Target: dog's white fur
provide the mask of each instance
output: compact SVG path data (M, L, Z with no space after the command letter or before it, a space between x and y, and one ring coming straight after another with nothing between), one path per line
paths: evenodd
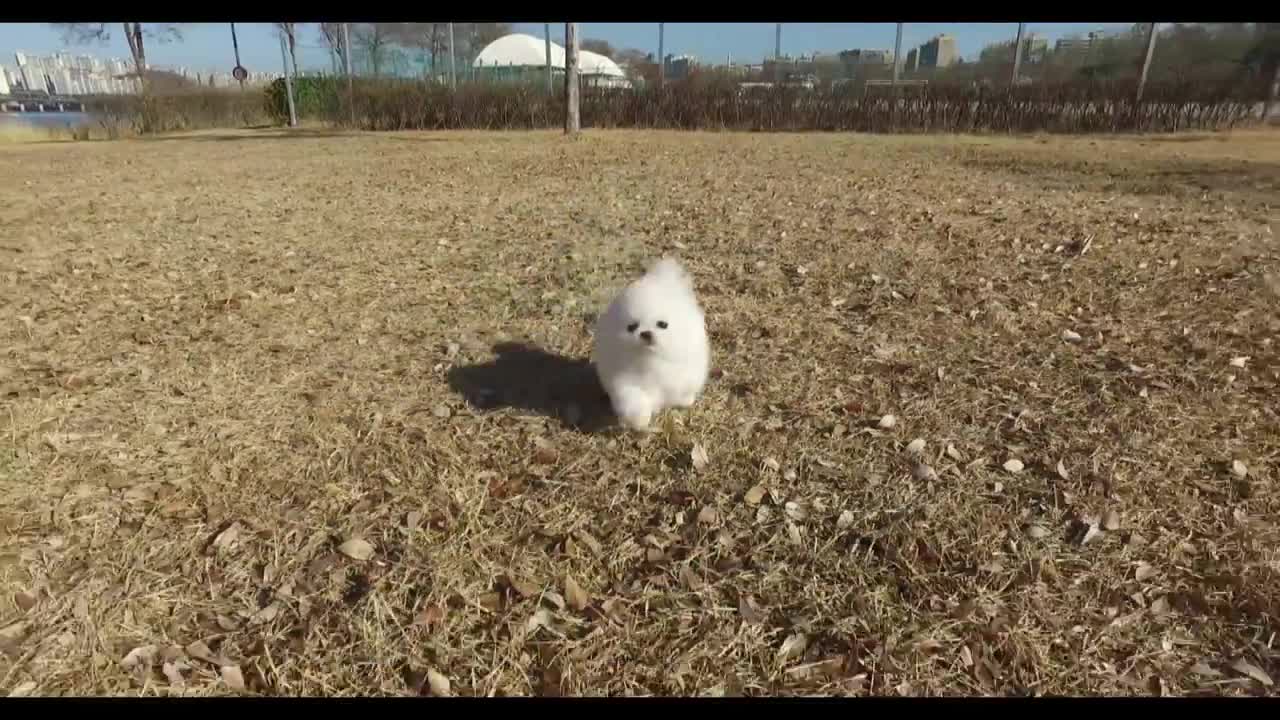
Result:
M615 414L627 428L646 431L654 414L671 407L686 408L694 403L705 386L710 371L710 349L705 327L705 318L694 291L692 279L677 260L664 258L653 265L645 275L634 281L617 296L596 323L593 358L600 381L609 396Z

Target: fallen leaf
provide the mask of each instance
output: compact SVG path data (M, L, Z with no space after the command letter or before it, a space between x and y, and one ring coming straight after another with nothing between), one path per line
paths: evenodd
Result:
M1244 368L1250 358L1249 356L1238 356L1230 359L1229 364L1231 367L1238 368Z
M592 554L597 556L601 555L603 549L601 543L595 537L585 530L579 529L573 533L579 541L588 547Z
M699 471L705 468L709 464L709 459L707 451L701 443L696 443L691 450L691 459L694 469Z
M748 490L743 499L750 505L759 505L763 499L767 491L763 485L756 485Z
M1270 688L1273 684L1273 680L1264 670L1242 658L1233 662L1230 668L1255 680L1265 686Z
M1104 514L1102 521L1102 526L1104 530L1113 531L1120 529L1121 525L1121 518L1119 513L1114 509L1108 509Z
M918 462L913 465L912 471L912 475L915 480L924 482L936 480L938 476L935 470L927 464L922 462Z
M249 625L259 625L267 623L274 619L278 614L281 608L280 601L275 601L253 614L249 620Z
M445 403L439 403L432 408L432 415L439 419L448 419L452 413L451 409Z
M24 612L30 611L37 603L37 597L32 594L24 592L18 592L14 594L14 601L20 610Z
M542 438L536 438L535 441L536 448L533 457L534 464L545 465L555 464L558 459L558 454L550 442Z
M892 414L886 414L880 418L877 424L878 428L887 430L896 426L897 418Z
M780 648L777 654L778 660L784 662L795 658L801 656L808 646L808 639L806 635L802 633L796 633L785 639Z
M1064 480L1069 482L1070 478L1066 468L1063 461L1059 460L1056 466L1056 471L1060 478Z
M583 611L590 605L590 598L587 592L570 576L566 576L564 583L564 594L566 601L570 607L579 612Z
M1156 568L1145 562L1140 562L1135 571L1135 579L1140 582L1147 580L1157 574Z
M788 538L793 545L801 545L803 541L799 527L795 523L788 521L786 524Z
M222 665L226 663L220 658L215 656L205 642L200 640L196 640L185 647L184 649L187 655L193 658L217 665Z
M1042 525L1034 524L1027 527L1026 534L1033 539L1042 539L1048 536L1051 532Z
M497 592L482 593L477 599L477 602L481 607L490 612L496 612L500 610L502 606L502 595Z
M1167 614L1169 610L1169 602L1166 596L1160 596L1152 602L1149 609L1151 613L1158 616Z
M784 506L785 514L791 519L797 521L802 521L806 519L808 515L807 509L802 505L794 501L787 501Z
M626 607L622 605L622 601L615 597L611 597L600 604L600 610L604 610L604 616L615 623L621 623L626 617Z
M526 628L529 632L533 632L540 628L555 632L553 617L547 608L538 608L526 623Z
M1203 661L1198 661L1187 670L1192 673L1203 677L1218 678L1223 676L1223 673L1213 668Z
M373 545L361 538L356 537L347 540L338 547L338 551L350 558L361 561L369 560L376 553Z
M1011 458L1005 462L1002 467L1011 474L1016 474L1021 472L1024 468L1024 464L1019 460L1015 458Z
M762 623L767 620L768 614L760 608L753 598L749 595L742 595L739 599L739 612L745 622L752 624L757 624Z
M234 544L238 538L240 533L240 526L238 522L234 522L216 536L212 544L216 548L220 550L229 550Z
M1072 343L1078 343L1082 341L1082 336L1074 331L1067 329L1062 332L1062 338L1065 342Z
M918 455L922 453L926 446L926 441L922 438L915 438L904 448L906 453L914 455Z
M696 592L705 586L705 582L697 573L693 571L690 565L684 565L681 571L681 581L691 591Z
M946 447L945 452L948 457L957 462L962 461L962 455L955 446L949 443Z
M718 514L715 508L709 505L703 507L698 514L697 519L701 524L714 524L718 522L719 518Z
M232 689L238 691L243 691L246 687L243 675L241 669L238 665L225 665L220 668L220 675L223 682Z
M165 662L162 667L162 672L171 685L176 688L183 688L185 685L185 681L177 664L170 662Z
M1241 460L1233 460L1231 467L1231 471L1233 475L1240 479L1245 479L1248 474L1248 468Z
M850 510L844 510L838 517L836 523L838 529L844 530L851 526L855 520L855 514Z
M437 605L432 604L426 606L419 612L415 618L415 623L428 628L443 621L445 616L445 612L443 608Z
M156 645L145 645L133 649L122 659L121 663L124 668L131 670L137 667L151 667L156 653L158 649Z
M448 697L452 696L450 680L444 675L433 669L427 669L427 683L432 696L441 697Z
M541 591L541 586L535 583L513 575L507 575L505 579L507 585L522 597L526 598L539 595Z
M1090 522L1085 524L1085 531L1083 536L1081 539L1081 545L1085 545L1100 537L1103 533L1096 524Z

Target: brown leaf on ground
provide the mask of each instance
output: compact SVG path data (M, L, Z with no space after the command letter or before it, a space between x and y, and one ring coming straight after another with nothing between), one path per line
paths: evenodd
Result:
M1269 674L1253 663L1243 658L1241 658L1232 663L1231 668L1237 672L1254 680L1266 687L1272 687L1273 681Z
M232 690L237 691L244 691L246 688L245 680L240 667L237 665L225 665L219 668L220 677L225 685Z
M366 540L357 537L349 539L341 544L338 548L339 552L354 560L363 561L369 560L374 556L375 552L374 546Z
M564 583L564 596L567 603L572 609L580 612L585 610L590 605L590 597L586 591L582 588L572 576L566 576Z
M453 696L450 679L434 669L428 669L426 674L427 676L427 684L433 697L449 697Z
M691 462L695 470L704 470L710 462L706 448L699 443L694 445L691 451Z

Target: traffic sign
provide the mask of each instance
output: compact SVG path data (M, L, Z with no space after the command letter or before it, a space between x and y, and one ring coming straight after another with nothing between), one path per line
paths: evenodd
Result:
M237 65L232 72L233 78L240 82L244 82L248 76L248 71L243 66Z

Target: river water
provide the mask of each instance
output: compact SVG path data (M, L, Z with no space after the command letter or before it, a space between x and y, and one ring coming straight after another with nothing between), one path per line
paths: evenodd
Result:
M76 112L3 112L0 116L0 125L17 124L40 128L80 127L96 124L93 117L90 113Z

